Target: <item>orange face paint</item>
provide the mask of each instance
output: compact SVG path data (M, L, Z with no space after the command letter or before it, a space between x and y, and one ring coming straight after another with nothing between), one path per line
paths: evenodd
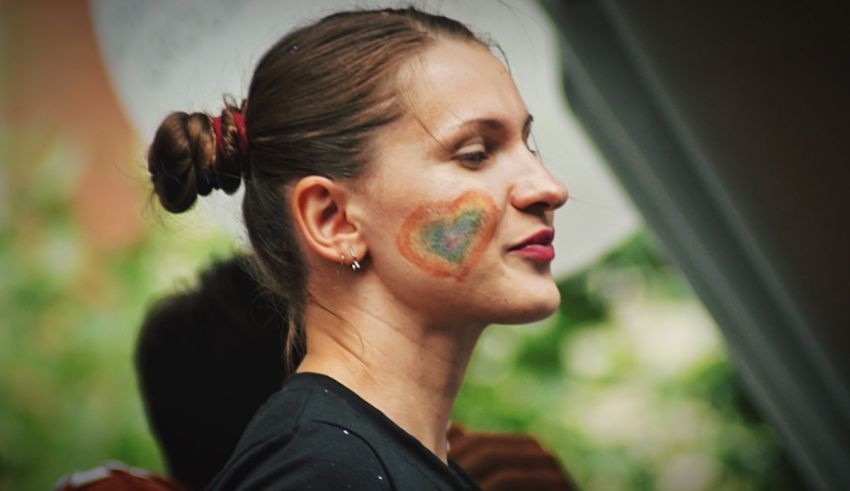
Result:
M467 191L451 201L426 203L418 207L408 217L402 226L397 238L397 245L403 257L434 276L449 277L462 281L470 271L492 238L497 224L498 208L489 195L479 191Z

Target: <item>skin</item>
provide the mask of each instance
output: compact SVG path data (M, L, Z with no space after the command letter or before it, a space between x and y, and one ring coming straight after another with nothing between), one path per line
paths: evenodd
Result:
M507 70L486 48L470 43L440 40L403 66L398 79L408 113L378 133L374 142L376 159L364 174L354 181L336 182L317 176L303 178L288 190L302 250L311 273L307 289L317 302L306 305L307 354L297 371L324 373L338 380L388 416L445 462L446 436L450 413L474 346L484 328L491 323L523 323L541 319L555 310L561 300L547 264L510 252L509 248L542 230L552 227L554 210L564 204L568 196L565 187L551 176L527 145L531 118ZM341 253L351 262L352 252L363 266L358 272L339 265Z
M434 276L446 276L462 281L473 267L491 241L497 224L498 209L489 195L476 191L467 191L450 202L437 202L421 205L407 217L397 237L397 245L400 253L412 263Z

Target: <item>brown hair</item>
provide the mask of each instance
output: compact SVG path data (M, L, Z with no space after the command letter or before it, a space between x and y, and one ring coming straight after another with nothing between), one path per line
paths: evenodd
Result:
M259 280L282 299L287 307L286 361L290 366L303 355L303 306L307 300L307 274L296 240L282 185L308 175L319 175L332 179L351 179L361 174L371 160L369 143L374 132L404 114L393 79L402 63L440 38L483 44L466 26L449 18L408 8L335 13L285 36L262 57L253 75L247 100L240 107L227 100L221 116L222 141L217 146L209 114L174 112L163 121L149 150L148 163L156 194L165 209L177 213L190 209L198 195L207 195L213 188L235 193L241 175L245 176L244 219L259 268ZM243 111L248 144L247 152L241 152L233 114Z

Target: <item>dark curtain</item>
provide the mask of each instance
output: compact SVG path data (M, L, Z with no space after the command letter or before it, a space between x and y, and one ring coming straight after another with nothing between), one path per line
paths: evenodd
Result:
M675 263L679 266L724 333L731 357L755 402L778 431L799 470L814 489L850 489L850 314L850 259L850 221L847 217L850 183L850 31L842 2L729 2L541 0L559 31L564 87L571 106Z

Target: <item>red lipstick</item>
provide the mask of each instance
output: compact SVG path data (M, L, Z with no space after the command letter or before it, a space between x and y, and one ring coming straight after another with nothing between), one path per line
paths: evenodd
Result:
M555 255L554 247L551 245L554 238L554 229L546 229L532 235L524 240L509 248L508 252L528 257L539 261L548 262L554 259Z

